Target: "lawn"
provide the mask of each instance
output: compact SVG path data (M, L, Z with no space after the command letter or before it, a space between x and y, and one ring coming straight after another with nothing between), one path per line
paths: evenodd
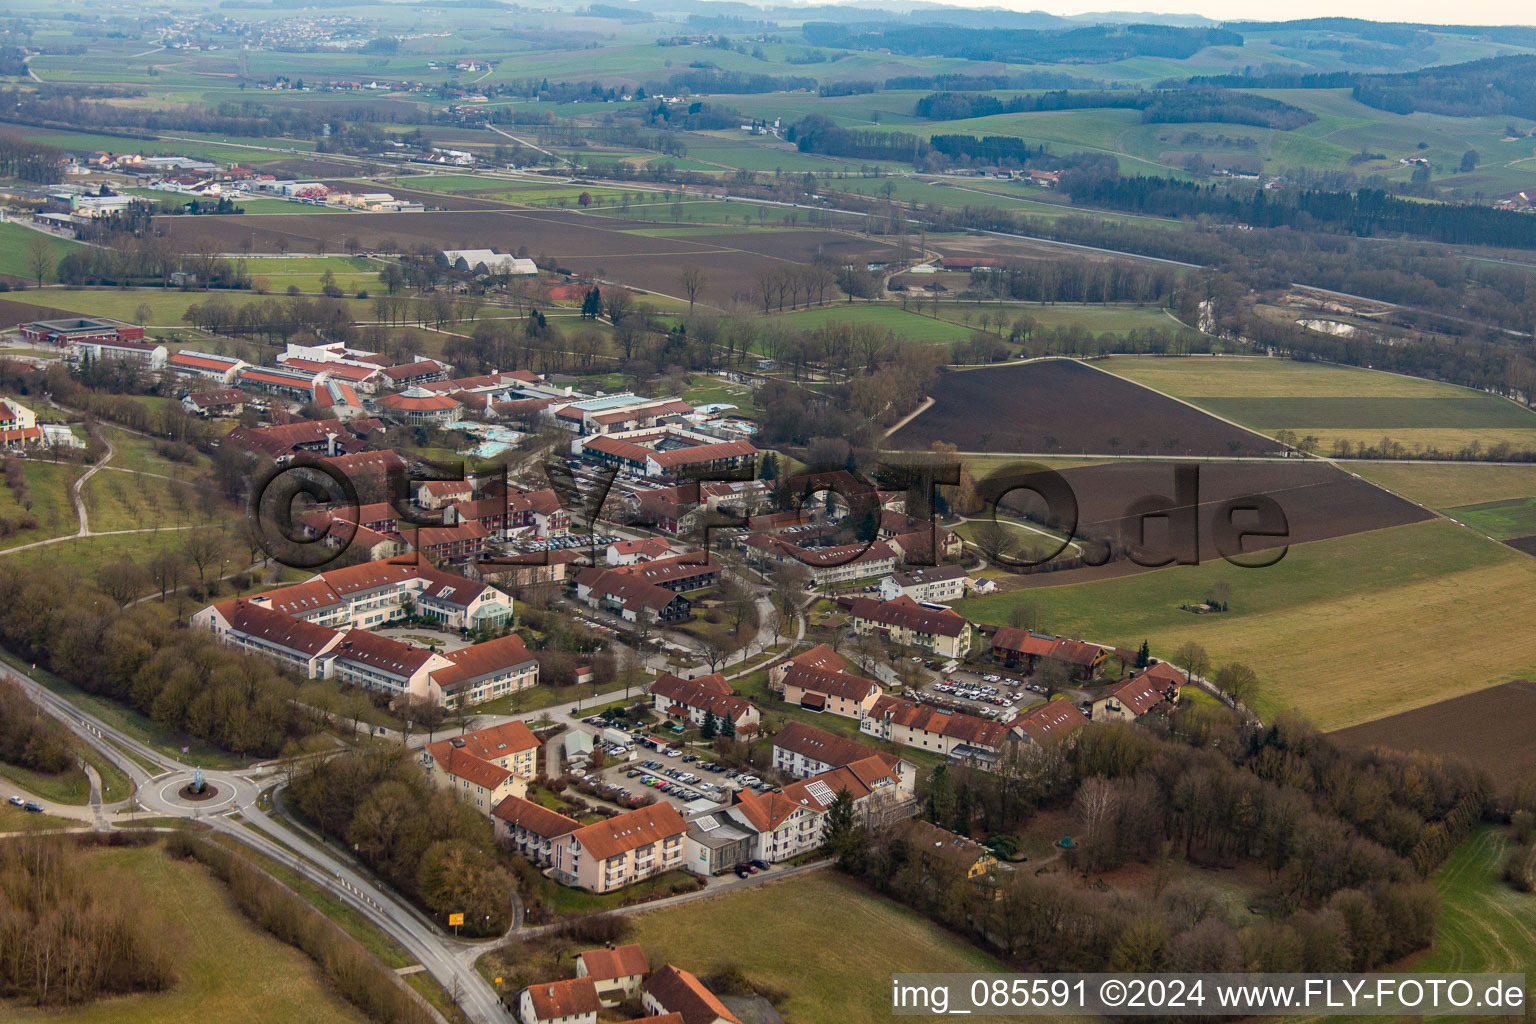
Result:
M613 893L599 894L562 886L555 886L552 908L557 917L600 912L654 897L672 896L674 885L681 887L681 891L691 891L695 877L683 871L671 871L645 880Z
M36 274L31 262L31 248L34 240L41 239L46 242L51 262L43 275L44 283L58 281L56 270L58 261L70 251L82 247L77 243L14 223L0 223L0 274L8 274L23 278L35 285Z
M1536 562L1442 519L1291 547L1282 561L1268 568L1243 570L1219 561L1082 584L1024 589L960 602L955 608L974 621L1006 624L1014 605L1035 604L1051 631L1135 649L1145 637L1156 654L1168 658L1186 640L1202 643L1215 665L1241 660L1257 671L1261 685L1253 705L1266 718L1294 706L1325 731L1360 723L1524 676L1536 668L1536 657L1509 623L1536 612ZM1217 581L1231 584L1231 611L1198 616L1180 610L1179 605L1200 600Z
M254 926L235 908L223 886L198 864L170 859L158 846L142 848L101 849L92 853L92 875L104 889L135 892L135 904L150 920L151 932L172 953L177 982L168 991L113 998L66 1009L42 1010L6 1005L6 1020L55 1024L133 1024L193 1019L202 1024L289 1024L298 1020L366 1024L366 1018L330 990L314 963L303 954Z
M889 1020L889 977L896 972L975 972L1003 970L999 962L948 934L904 907L869 893L830 869L807 873L781 882L767 882L718 897L634 915L635 941L644 946L654 963L671 962L702 976L738 966L750 981L788 994L780 1009L785 1019L813 1024L872 1024ZM849 941L857 936L877 937L875 942Z
M89 799L90 787L84 771L76 766L56 775L43 774L12 764L0 762L0 777L12 781L31 794L59 804L86 805ZM102 803L107 804L129 797L134 789L132 781L111 763L82 740L70 736L77 755L93 766L102 777Z
M968 327L890 305L856 304L847 305L835 304L821 307L780 314L775 318L776 322L798 331L809 331L832 324L849 323L872 326L889 330L900 340L920 342L951 342L968 338L972 332Z
M69 492L74 481L84 470L78 465L47 463L29 460L24 463L24 472L31 501L30 513L37 519L38 528L18 531L0 539L0 550L73 533L78 529L78 521ZM24 510L10 489L0 485L0 516L15 518Z
M185 462L169 459L160 453L159 446L162 442L136 434L112 425L102 425L103 434L114 446L115 452L107 464L111 467L171 477L179 480L196 478L195 468L204 468L210 463L207 457L189 449L184 449L192 461ZM149 396L139 396L145 402L172 403L174 399L160 399Z
M1344 468L1386 489L1431 508L1443 509L1510 499L1536 496L1536 465L1442 464L1418 465L1367 461L1342 462Z
M86 827L84 823L40 813L29 812L6 803L0 803L0 834L39 831L54 829L77 827ZM4 1008L5 1002L0 999L0 1008Z
M139 474L100 472L87 482L82 491L90 528L98 532L195 525L208 521L202 513L206 502L213 502L209 507L217 519L232 519L240 515L238 511L219 507L223 502L190 484Z

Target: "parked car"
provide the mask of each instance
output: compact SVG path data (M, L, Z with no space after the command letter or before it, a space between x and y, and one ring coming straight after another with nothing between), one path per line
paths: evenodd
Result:
M752 873L745 864L738 864L734 869L737 876L741 878L747 878Z
M767 871L770 869L770 865L766 861L759 859L755 859L749 863L761 871Z
M25 802L24 798L18 795L14 795L9 798L9 803L14 806L20 807L24 806Z
M36 813L41 813L44 809L41 804L33 801L26 801L23 806L25 811Z

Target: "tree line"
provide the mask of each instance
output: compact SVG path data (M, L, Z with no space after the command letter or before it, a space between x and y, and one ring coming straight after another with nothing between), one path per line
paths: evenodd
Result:
M1062 184L1075 204L1181 218L1203 216L1258 227L1337 231L1362 236L1384 234L1426 239L1444 243L1536 248L1536 218L1479 204L1425 203L1398 198L1380 189L1361 188L1357 191L1238 189L1151 176L1124 177L1112 174L1074 173Z
M1219 122L1245 124L1291 131L1317 119L1310 111L1274 99L1207 86L1152 90L1058 90L1003 98L987 93L936 92L918 100L913 110L917 116L932 120L955 120L1004 114L1079 109L1129 109L1141 111L1143 123Z
M33 183L48 184L58 180L65 154L58 148L11 136L0 136L0 176Z
M43 713L13 681L0 679L0 760L43 774L56 775L71 769L76 761L71 736L67 729L53 717Z
M0 996L39 1006L73 1005L104 997L167 989L176 979L163 938L151 931L148 919L137 911L131 891L103 886L93 876L89 847L62 837L22 838L0 843Z
M1213 45L1242 46L1242 35L1228 30L1139 24L1121 25L1098 25L1062 30L968 28L951 25L894 25L887 22L846 23L808 22L801 27L806 41L813 46L857 50L887 49L896 54L952 57L976 61L994 61L1033 64L1090 61L1105 62L1145 56L1185 59L1204 47Z
M386 1024L431 1024L437 1017L422 1000L362 944L324 916L319 910L244 856L203 836L180 833L167 838L166 849L169 856L197 860L225 884L236 906L255 924L308 956L340 995L359 1009L368 1020Z

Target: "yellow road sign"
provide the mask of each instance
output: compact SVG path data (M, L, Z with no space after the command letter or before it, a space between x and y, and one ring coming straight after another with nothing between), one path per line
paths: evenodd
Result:
M450 913L448 917L448 922L450 926L463 926L464 913Z

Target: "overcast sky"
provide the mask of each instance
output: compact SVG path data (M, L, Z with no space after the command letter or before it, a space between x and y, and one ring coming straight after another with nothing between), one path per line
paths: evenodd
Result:
M979 0L963 6L998 7L1024 11L1041 10L1061 16L1110 11L1143 11L1167 14L1197 14L1216 20L1291 20L1303 18L1339 16L1376 20L1438 24L1485 25L1536 24L1536 7L1525 0L1465 0L1451 5L1420 0L1289 0L1280 4L1263 0L1146 0L1121 6L1099 0L1054 0L1048 3L1026 0Z

